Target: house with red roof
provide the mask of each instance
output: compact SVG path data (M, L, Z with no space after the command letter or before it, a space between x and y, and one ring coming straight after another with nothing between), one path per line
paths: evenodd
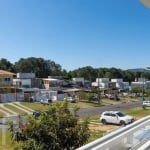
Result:
M13 79L15 78L16 74L8 71L2 70L0 70L0 103L7 102L17 101L18 100L17 96L19 92L15 85L13 85Z

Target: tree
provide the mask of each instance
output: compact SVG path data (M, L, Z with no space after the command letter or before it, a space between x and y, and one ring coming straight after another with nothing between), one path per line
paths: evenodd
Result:
M88 122L87 118L83 123L79 122L79 118L77 114L77 112L78 108L76 106L73 110L73 112L70 111L68 107L68 103L67 101L63 101L63 102L54 103L50 105L48 111L41 113L41 115L37 118L39 119L32 117L34 116L29 116L28 122L25 127L23 126L19 132L21 131L22 136L20 137L26 137L20 140L21 142L22 140L22 147L21 145L22 150L41 150L45 149L50 150L50 149L55 150L70 150L75 149L81 146L87 142L89 135Z
M61 67L58 63L57 65L54 61L49 60L45 60L42 58L28 57L30 58L22 58L17 62L16 62L14 66L16 71L16 72L29 73L35 73L36 77L45 78L49 76L50 75L61 75Z
M79 68L78 69L71 72L72 77L83 77L87 80L92 81L94 81L96 76L97 76L97 70L93 68L90 66L85 66L87 67Z
M4 70L13 71L13 64L8 61L7 59L3 58L1 59L0 60L0 69Z

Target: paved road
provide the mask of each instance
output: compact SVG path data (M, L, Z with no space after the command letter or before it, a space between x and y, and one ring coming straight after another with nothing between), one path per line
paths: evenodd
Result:
M128 109L133 108L140 107L142 106L142 102L140 101L138 102L131 102L120 104L111 105L110 107L110 105L108 106L99 107L83 108L78 111L78 115L81 117L96 115L100 115L102 112L107 110L110 111L110 110L114 111L114 110L116 111Z

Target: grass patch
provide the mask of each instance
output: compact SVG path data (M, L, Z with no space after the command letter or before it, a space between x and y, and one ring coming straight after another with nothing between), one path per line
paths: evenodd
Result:
M89 120L91 121L95 120L99 120L100 116L101 115L96 115L92 116L89 116Z
M21 115L25 115L27 113L19 109L14 106L8 104L4 104L5 107Z
M6 115L4 113L0 111L0 117L4 117Z
M24 105L25 106L34 110L39 110L44 111L48 109L49 105L44 105L37 102L33 103L27 102L21 102L20 104ZM79 102L73 103L69 103L69 107L72 108L76 105L77 107L82 108L94 107L99 104L97 103L98 104L95 103L87 101L81 101ZM55 103L54 101L53 103Z
M6 130L4 133L1 131L0 132L0 150L13 150L17 147L17 143L13 142L15 143L12 142L11 137L11 133L10 132Z
M79 100L81 101L77 102L77 105L81 108L95 107L103 106L101 105L103 104L99 104L98 101L93 101L83 100Z
M146 109L148 108L144 109L141 107L137 107L139 108L130 109L123 111L127 114L133 116L138 119L139 119L148 115L150 115L150 109Z
M117 104L122 103L119 99L119 101L107 99L102 99L102 104L105 105L113 105Z
M7 110L2 107L0 109L6 112L6 113L13 114L11 112Z
M90 134L90 136L87 143L89 143L97 139L102 137L103 136L105 132L103 131L91 131Z
M20 104L31 109L36 110L44 111L48 109L49 105L45 105L38 103L34 102L36 103L25 102L21 102Z
M23 104L13 103L15 105L19 107L28 111L30 111L32 110L28 110L31 108L28 109L28 107L21 105Z

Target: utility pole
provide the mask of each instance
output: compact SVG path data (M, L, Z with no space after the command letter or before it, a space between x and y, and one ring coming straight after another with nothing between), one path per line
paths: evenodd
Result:
M144 75L142 79L143 80L142 87L142 101L144 101Z
M99 105L100 103L100 94L99 81L99 71L98 73L98 91L97 95L98 93L97 98Z
M144 90L145 86L144 88L145 80L145 67L143 70L142 83L142 101L144 101ZM147 69L147 68L146 67L146 69Z

